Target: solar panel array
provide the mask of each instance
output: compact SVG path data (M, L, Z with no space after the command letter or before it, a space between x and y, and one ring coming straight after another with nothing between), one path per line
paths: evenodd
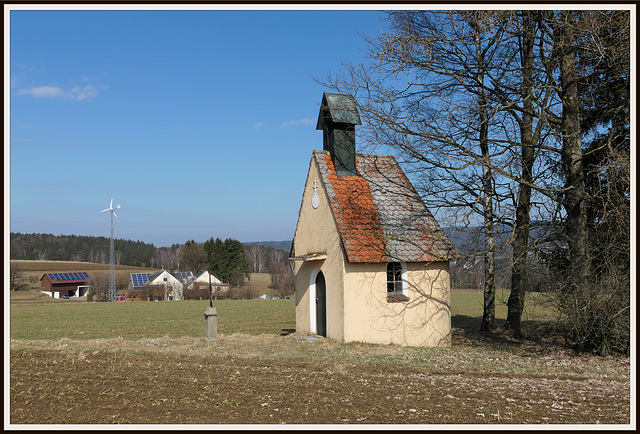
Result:
M131 273L131 278L134 287L140 287L144 285L149 279L149 277L151 273Z
M66 273L47 273L49 279L62 281L63 280L85 280L89 277L87 272L70 272Z
M174 272L173 274L180 280L187 279L193 277L193 273L190 271L188 272Z

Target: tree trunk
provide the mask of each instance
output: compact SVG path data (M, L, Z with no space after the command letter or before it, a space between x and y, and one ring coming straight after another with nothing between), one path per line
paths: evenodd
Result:
M563 109L562 124L563 144L561 153L563 170L565 174L565 185L566 191L563 202L566 213L566 232L571 268L571 288L577 287L588 279L587 246L587 226L586 203L587 194L585 184L582 151L578 87L576 76L576 39L573 28L575 24L575 12L569 11L560 13L561 21L558 34L559 44L561 50L560 69L560 75Z
M478 106L480 121L479 142L481 151L483 172L482 181L483 186L482 191L483 221L485 242L484 265L484 303L483 316L480 331L493 331L495 327L495 247L492 184L493 173L490 164L490 157L488 131L488 107L483 85L484 79L484 63L479 31L477 25L470 23L474 29L474 39L477 58Z
M511 285L511 290L508 302L508 310L505 328L512 331L516 337L522 337L521 324L524 307L527 278L527 267L528 245L530 230L531 185L533 181L533 166L535 159L533 128L533 101L531 95L533 88L533 43L534 31L531 18L527 12L523 12L522 17L523 34L521 42L522 70L523 75L521 89L524 111L520 122L521 140L521 181L519 186L516 210L515 238L512 244L513 252L513 259Z

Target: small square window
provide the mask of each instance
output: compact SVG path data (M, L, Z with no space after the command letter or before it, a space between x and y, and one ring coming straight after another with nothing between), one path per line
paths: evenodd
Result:
M390 262L387 266L387 293L402 292L402 267L400 263L396 262Z
M389 262L386 269L387 277L387 302L397 302L410 301L407 292L406 277L404 275L405 270L402 264L398 262Z

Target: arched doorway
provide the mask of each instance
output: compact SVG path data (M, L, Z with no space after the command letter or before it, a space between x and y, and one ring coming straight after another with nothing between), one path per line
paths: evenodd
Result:
M316 277L315 287L316 285L316 314L317 334L321 336L326 337L326 285L324 275L320 271Z
M311 274L309 291L310 299L310 331L321 336L326 337L326 282L323 274L318 267Z

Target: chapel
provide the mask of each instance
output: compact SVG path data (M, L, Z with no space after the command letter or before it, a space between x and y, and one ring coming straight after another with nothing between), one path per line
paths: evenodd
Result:
M323 131L323 149L313 151L304 188L290 259L295 261L296 330L301 333L314 334L344 342L361 342L434 347L451 345L451 318L449 261L455 254L454 247L424 203L393 156L362 154L356 152L356 126L361 124L355 99L350 95L324 93L317 122L317 129Z

